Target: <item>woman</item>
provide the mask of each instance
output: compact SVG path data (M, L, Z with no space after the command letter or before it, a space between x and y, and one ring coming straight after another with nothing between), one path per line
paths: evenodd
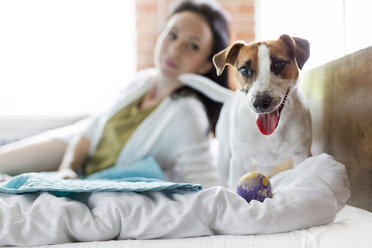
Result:
M59 175L64 178L75 178L77 169L82 168L85 174L90 174L115 165L127 166L147 156L152 156L160 166L169 180L195 183L199 183L206 187L217 184L217 174L213 166L209 146L208 132L214 130L219 111L221 106L191 88L184 86L178 76L188 73L200 74L219 82L220 85L226 86L226 75L217 78L211 59L213 55L227 46L229 41L229 35L226 17L220 9L207 3L182 2L174 11L169 18L166 26L158 38L154 55L155 69L150 69L139 72L127 88L122 91L114 105L103 115L85 123L68 143L62 162L59 168Z

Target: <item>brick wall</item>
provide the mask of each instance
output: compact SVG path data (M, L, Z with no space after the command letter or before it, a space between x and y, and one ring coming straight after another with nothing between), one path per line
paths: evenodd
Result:
M137 68L138 70L154 66L153 65L153 55L155 43L158 35L160 33L166 22L167 17L169 13L181 0L136 0L136 17L137 39ZM226 11L230 14L231 20L231 42L238 40L252 41L255 37L254 30L254 4L255 0L217 0Z

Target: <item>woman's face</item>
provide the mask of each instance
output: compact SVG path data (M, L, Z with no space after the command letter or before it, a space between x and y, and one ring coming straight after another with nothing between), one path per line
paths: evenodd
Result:
M213 35L207 22L199 15L189 11L185 11L174 15L168 21L166 26L160 35L156 43L154 59L155 61L155 65L161 72L164 76L171 77L177 77L184 73L190 73L205 74L213 67L212 62L208 60L212 48L213 40Z

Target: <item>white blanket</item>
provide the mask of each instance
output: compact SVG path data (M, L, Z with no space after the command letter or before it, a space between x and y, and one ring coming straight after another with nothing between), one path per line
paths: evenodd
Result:
M274 191L273 199L267 199L262 203L254 201L248 204L243 198L223 187L213 187L196 193L168 195L158 192L144 194L111 192L105 193L90 193L72 195L71 198L59 198L47 193L37 193L21 195L12 195L0 194L0 245L37 245L63 243L77 241L109 240L114 239L141 239L195 237L216 234L258 234L283 232L328 223L334 219L336 214L345 204L350 195L345 167L327 155L323 154L306 160L294 169L280 173L271 179Z

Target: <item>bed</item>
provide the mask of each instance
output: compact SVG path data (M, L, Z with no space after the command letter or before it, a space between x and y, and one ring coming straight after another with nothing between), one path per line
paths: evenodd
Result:
M180 239L165 239L143 240L118 240L95 242L86 242L52 245L43 247L64 248L69 248L73 247L81 248L94 247L99 248L122 247L138 248L145 247L160 247L164 248L185 247L221 248L226 247L242 248L249 247L255 248L268 247L281 247L285 248L292 247L316 247L320 248L341 247L370 247L370 232L372 220L371 213L362 209L350 206L346 206L337 216L332 224L309 228L304 230L299 230L285 233L262 235L218 235Z
M275 198L266 200L262 203L254 202L248 205L242 198L222 187L215 187L194 193L172 194L161 192L129 193L113 192L83 193L77 200L73 194L68 197L61 197L45 192L39 192L29 195L2 195L0 211L1 228L0 233L0 245L47 245L45 247L197 247L372 247L372 241L372 117L370 113L372 86L372 47L370 47L326 64L305 73L302 78L301 87L308 99L313 119L313 145L312 150L314 157L294 169L281 172L271 178L276 194ZM294 182L289 186L282 181L289 178ZM301 198L301 204L296 204L297 198ZM303 171L310 172L301 178ZM318 198L325 200L320 205ZM347 194L349 186L352 193ZM135 207L129 202L136 202ZM212 204L216 207L206 207Z

